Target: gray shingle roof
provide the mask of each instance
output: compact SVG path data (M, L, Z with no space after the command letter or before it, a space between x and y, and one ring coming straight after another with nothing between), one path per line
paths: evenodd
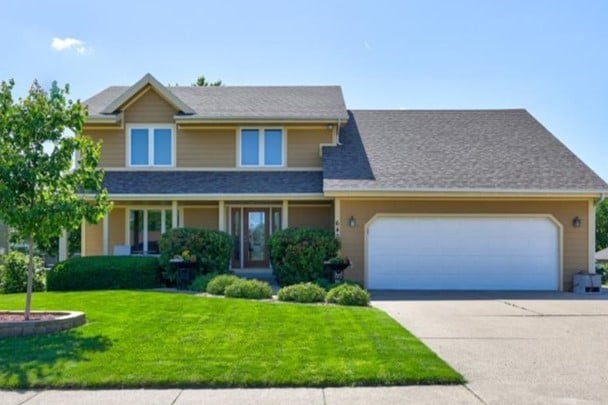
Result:
M196 112L193 116L184 115L184 118L189 117L201 119L219 120L224 119L282 119L305 120L344 120L348 117L340 86L232 86L210 87L179 86L165 88ZM102 111L131 87L125 86L111 86L83 102L88 106L90 116L103 116Z
M608 248L606 248L604 249L599 251L595 253L595 260L599 262L608 262Z
M401 110L360 110L351 112L348 124L340 133L341 147L324 149L324 191L357 190L449 191L468 190L505 191L509 190L554 191L599 191L608 189L608 185L590 169L525 110L447 110L425 111Z
M144 195L185 194L251 194L322 193L322 171L265 171L261 172L251 171L223 171L219 172L199 171L109 171L105 173L104 184L110 194L114 195L127 194L131 195L140 194Z

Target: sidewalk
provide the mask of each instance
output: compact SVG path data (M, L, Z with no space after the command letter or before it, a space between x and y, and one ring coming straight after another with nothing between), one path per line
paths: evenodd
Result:
M60 390L38 391L0 391L0 405L55 405L78 404L112 405L116 404L143 405L167 405L206 404L242 405L253 404L276 405L281 404L298 405L302 404L325 405L344 405L393 404L482 404L463 384L455 386L418 386L396 387L317 388L247 389L169 389L163 390L151 389L129 390Z

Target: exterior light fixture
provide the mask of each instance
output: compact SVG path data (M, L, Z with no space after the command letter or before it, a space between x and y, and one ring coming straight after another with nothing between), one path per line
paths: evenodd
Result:
M578 228L580 228L582 223L582 221L579 216L577 216L573 219L572 223L573 227Z
M352 228L356 226L356 219L351 215L348 222L349 226Z
M328 130L332 130L333 128L333 124L327 124L327 128Z

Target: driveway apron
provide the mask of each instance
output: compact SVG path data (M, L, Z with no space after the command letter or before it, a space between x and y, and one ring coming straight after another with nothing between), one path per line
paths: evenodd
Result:
M442 358L464 375L468 382L465 386L485 404L608 404L608 295L590 297L564 293L485 293L463 292L397 292L377 291L372 294L373 305L384 310L418 337Z

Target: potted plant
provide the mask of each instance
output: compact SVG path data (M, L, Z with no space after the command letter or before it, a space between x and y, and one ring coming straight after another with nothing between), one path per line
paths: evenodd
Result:
M344 270L351 265L350 260L346 257L337 256L332 258L331 258L324 262L325 266L330 269L338 273L342 272Z

